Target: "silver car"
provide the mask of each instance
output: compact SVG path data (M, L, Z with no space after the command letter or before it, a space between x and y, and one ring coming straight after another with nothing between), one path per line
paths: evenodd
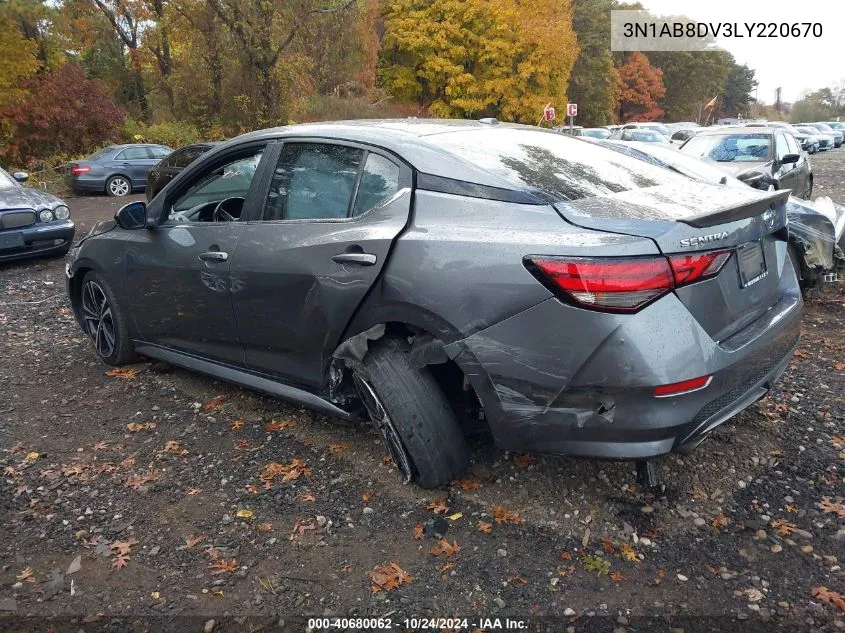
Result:
M798 339L803 304L795 273L787 255L786 193L709 185L554 131L485 121L405 120L309 124L252 132L214 148L180 173L149 203L126 204L112 221L101 223L72 250L67 267L69 299L80 325L104 363L120 365L141 354L293 401L345 420L367 414L382 435L401 476L429 489L448 482L468 467L467 431L486 427L502 448L638 461L695 447L715 428L763 396L785 369Z

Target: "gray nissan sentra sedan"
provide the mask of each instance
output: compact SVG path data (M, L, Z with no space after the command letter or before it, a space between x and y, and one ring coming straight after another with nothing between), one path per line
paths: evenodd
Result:
M366 412L380 431L402 477L435 488L457 476L468 464L466 433L487 428L502 448L638 461L695 447L710 431L762 397L784 370L798 340L802 303L796 275L787 257L786 193L711 186L604 148L538 128L473 121L403 120L311 124L252 132L214 148L178 175L147 206L139 201L123 207L112 221L100 223L72 250L67 268L69 297L78 320L103 362L116 366L141 355L198 371L350 420Z

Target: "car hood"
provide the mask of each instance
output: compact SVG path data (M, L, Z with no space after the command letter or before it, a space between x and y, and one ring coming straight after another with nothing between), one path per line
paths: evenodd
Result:
M64 204L59 198L49 193L36 189L25 187L12 187L0 189L0 211L12 209L30 208L36 210L46 208L54 208L59 205Z

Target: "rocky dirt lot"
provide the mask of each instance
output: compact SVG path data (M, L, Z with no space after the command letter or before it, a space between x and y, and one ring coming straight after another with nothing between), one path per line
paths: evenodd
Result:
M802 343L787 373L771 395L721 428L692 455L662 459L662 491L638 491L632 465L500 452L483 440L474 447L472 471L445 490L428 492L400 483L369 425L344 423L198 375L141 363L115 373L99 362L74 321L65 296L62 260L41 260L0 268L0 630L134 631L168 629L190 631L305 631L308 617L388 617L400 631L407 616L466 617L467 627L433 627L437 630L496 630L481 618L533 618L532 631L831 631L845 628L845 365L845 294L840 286L809 294ZM813 157L818 193L845 203L845 149ZM70 200L80 236L121 204L103 196Z

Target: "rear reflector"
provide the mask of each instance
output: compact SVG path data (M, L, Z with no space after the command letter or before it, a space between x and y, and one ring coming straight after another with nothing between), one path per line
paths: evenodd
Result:
M601 311L627 313L635 312L677 287L704 280L718 274L732 254L732 250L717 251L667 256L584 258L530 256L524 257L524 265L539 280L563 300L583 307Z
M89 173L91 170L91 166L87 166L73 165L71 171L72 175L80 175Z
M702 389L708 386L712 380L712 375L696 378L676 383L658 386L654 388L654 397L665 397L678 395L695 391Z

